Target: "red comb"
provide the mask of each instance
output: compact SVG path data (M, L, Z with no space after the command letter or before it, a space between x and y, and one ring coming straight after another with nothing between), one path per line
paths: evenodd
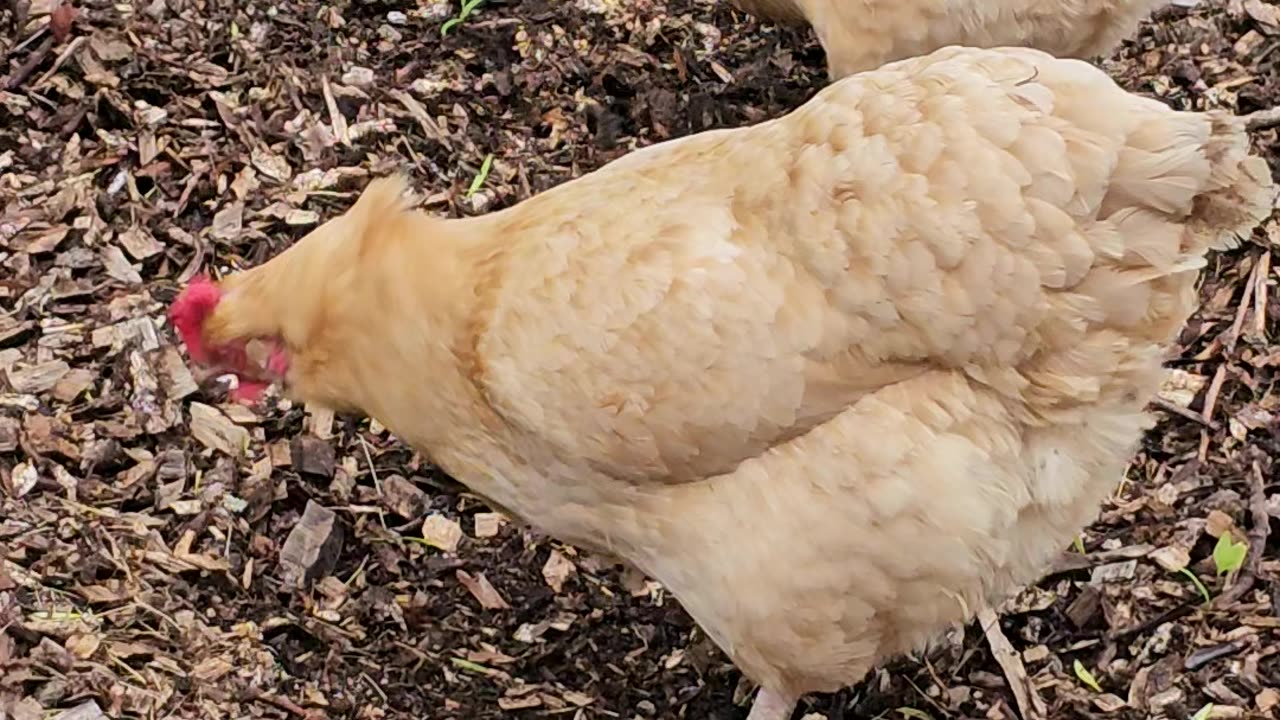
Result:
M193 361L204 364L211 360L208 350L204 344L202 336L203 325L222 297L219 289L207 276L198 276L183 290L170 308L169 317L186 346Z

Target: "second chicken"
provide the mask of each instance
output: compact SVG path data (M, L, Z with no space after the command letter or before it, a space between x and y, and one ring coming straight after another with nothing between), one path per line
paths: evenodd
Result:
M1135 32L1141 20L1169 0L732 0L733 4L750 13L778 22L811 24L827 54L829 71L833 79L878 67L884 63L928 53L949 45L980 47L1018 46L1035 48L1063 58L1087 58L1108 54L1123 40Z

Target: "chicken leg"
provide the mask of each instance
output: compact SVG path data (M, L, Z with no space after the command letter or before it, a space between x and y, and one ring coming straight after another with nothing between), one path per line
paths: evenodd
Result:
M798 699L781 694L762 687L758 692L747 720L790 720Z

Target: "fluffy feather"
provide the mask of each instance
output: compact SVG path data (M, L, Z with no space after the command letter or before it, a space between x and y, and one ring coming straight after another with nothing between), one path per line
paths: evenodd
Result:
M649 147L506 210L478 218L443 220L401 208L403 180L373 183L355 207L261 267L227 278L200 341L220 345L248 335L277 337L291 353L285 388L295 398L366 411L480 494L555 536L627 559L668 587L746 674L770 691L768 706L856 681L879 660L914 647L1034 577L1092 516L1121 476L1160 380L1164 349L1193 309L1196 272L1209 248L1229 247L1268 216L1276 196L1265 163L1247 154L1243 129L1223 113L1185 113L1125 92L1095 67L1032 50L950 48L836 82L792 114L754 127L710 132Z

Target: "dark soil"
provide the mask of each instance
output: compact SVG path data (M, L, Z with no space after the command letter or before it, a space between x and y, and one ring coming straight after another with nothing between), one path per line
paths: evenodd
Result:
M489 2L441 40L441 22L457 8L430 2L92 2L49 14L45 0L0 4L0 204L0 632L0 715L32 720L92 701L111 717L742 718L750 689L662 588L509 523L490 536L490 511L374 424L281 405L260 416L225 404L217 382L193 379L162 313L180 286L199 270L257 264L349 205L370 176L405 168L439 214L471 214L509 205L647 144L712 128L740 126L787 113L826 83L822 55L808 32L763 25L720 2L598 0ZM1125 484L1055 573L1004 607L999 629L959 629L925 657L899 660L843 693L806 699L800 713L823 718L1017 718L1013 683L1033 686L1048 718L1192 718L1274 717L1280 702L1280 561L1264 531L1280 513L1275 458L1280 457L1276 270L1264 236L1280 242L1276 220L1250 245L1212 259L1203 291L1204 308L1184 334L1173 386ZM1256 0L1163 11L1104 65L1125 86L1185 108L1269 109L1280 99L1280 12ZM331 571L298 591L283 581L278 556L309 500L334 510L345 538ZM1255 546L1242 569L1219 577L1212 554L1221 535ZM457 521L464 535L453 553L421 543L424 518L438 529ZM1280 135L1273 125L1254 132L1256 147L1280 170ZM1001 632L1018 652L1024 672L997 664L989 647ZM475 194L467 192L490 153L493 168ZM1208 606L1190 576L1215 600Z

